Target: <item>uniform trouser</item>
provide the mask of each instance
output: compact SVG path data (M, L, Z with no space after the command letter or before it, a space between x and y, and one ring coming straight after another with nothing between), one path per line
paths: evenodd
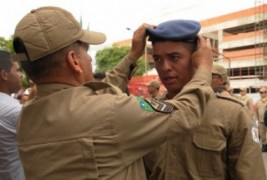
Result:
M263 144L267 144L266 139L266 127L264 123L265 122L259 122L259 134L260 142Z

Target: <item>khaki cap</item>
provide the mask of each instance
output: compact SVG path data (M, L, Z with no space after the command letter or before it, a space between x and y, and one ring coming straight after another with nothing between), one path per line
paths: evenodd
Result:
M14 60L21 61L29 60L34 61L38 59L48 55L61 49L69 45L78 40L90 44L95 45L104 43L106 41L106 37L104 33L83 30L78 22L71 13L61 8L48 6L49 7L43 7L33 10L21 19L17 25L14 34L14 38L13 45L16 53L21 45L23 45L28 53L19 53L13 56Z
M151 87L160 88L160 82L156 80L153 80L148 83L148 87Z
M226 81L227 81L227 69L222 66L218 65L213 65L212 69L212 73L214 74L218 74L219 75Z

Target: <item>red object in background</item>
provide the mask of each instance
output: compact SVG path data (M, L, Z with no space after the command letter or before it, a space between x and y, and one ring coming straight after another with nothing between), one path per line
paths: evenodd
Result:
M146 98L147 98L148 94L147 93L147 85L150 81L155 79L160 81L158 75L147 75L145 76L137 77L133 77L130 81L128 85L128 87L130 94L141 97ZM161 83L160 91L161 95L166 90Z

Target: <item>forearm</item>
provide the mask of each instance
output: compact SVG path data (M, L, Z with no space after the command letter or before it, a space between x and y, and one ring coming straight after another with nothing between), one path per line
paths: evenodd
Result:
M113 69L114 70L109 71L106 73L106 77L103 81L111 84L118 87L120 89L121 89L124 93L126 89L129 82L129 81L133 75L137 67L135 63L134 64L132 59L131 61L127 54L120 62L120 63L116 65Z

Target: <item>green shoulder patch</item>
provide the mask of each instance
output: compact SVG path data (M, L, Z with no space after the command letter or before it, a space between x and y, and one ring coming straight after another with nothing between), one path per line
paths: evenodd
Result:
M139 103L141 109L147 111L151 112L155 112L155 111L149 103L142 98L138 97L136 97L136 98Z
M153 99L146 99L147 103L149 103L154 110L158 112L169 113L171 113L173 111L174 107L172 104L162 101Z

